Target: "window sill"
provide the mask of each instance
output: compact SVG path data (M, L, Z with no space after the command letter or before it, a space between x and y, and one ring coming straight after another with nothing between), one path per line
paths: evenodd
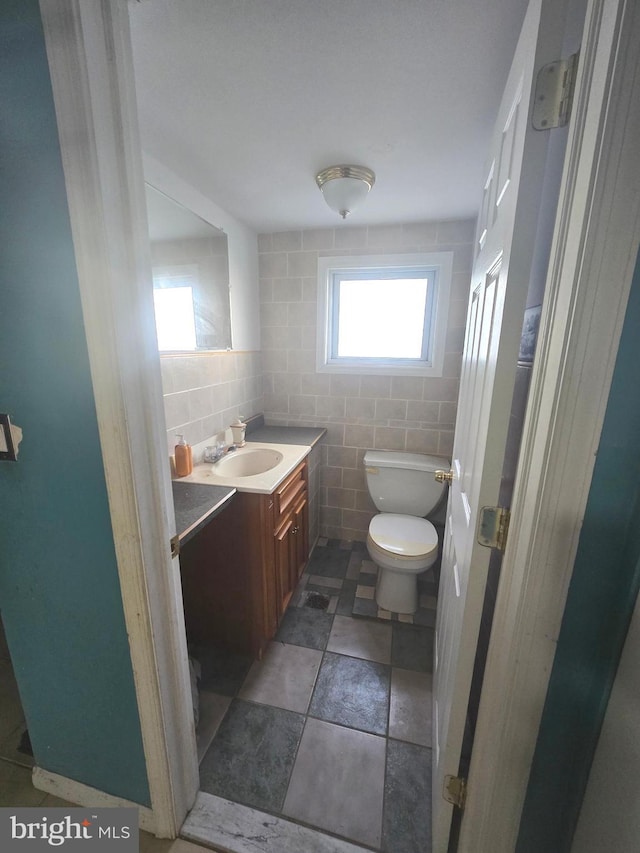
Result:
M413 365L404 363L396 365L365 365L354 362L350 364L321 363L316 365L316 372L321 373L344 375L401 376L430 377L438 378L443 376L443 365Z

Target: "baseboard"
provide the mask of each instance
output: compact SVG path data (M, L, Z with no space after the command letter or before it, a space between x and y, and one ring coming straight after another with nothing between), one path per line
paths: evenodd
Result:
M154 813L150 808L113 796L71 779L45 770L35 765L32 774L32 782L35 788L75 804L86 807L137 808L139 815L139 825L140 829L155 835L156 829L156 821Z

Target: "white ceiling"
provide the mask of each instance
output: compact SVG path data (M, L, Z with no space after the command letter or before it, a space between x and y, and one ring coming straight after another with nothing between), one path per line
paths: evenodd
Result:
M179 0L133 0L129 3L142 148L229 213L261 233L284 230L338 225L342 220L325 205L314 175L325 166L341 163L364 164L376 172L376 184L364 203L346 221L352 225L476 217L489 136L526 7L526 0Z

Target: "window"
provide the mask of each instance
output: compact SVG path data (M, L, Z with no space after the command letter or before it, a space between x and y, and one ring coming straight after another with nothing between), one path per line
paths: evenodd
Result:
M197 348L194 306L194 289L198 283L198 270L196 266L153 268L153 291L158 347L160 351L183 350L193 350Z
M430 254L320 258L318 284L318 336L317 369L322 372L371 374L442 375L452 260L452 252Z

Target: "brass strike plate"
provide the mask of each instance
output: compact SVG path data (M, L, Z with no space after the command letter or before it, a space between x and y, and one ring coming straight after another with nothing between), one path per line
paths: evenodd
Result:
M17 461L16 449L14 445L9 415L5 413L0 413L0 461Z
M178 556L180 552L180 544L179 537L177 534L170 539L170 545L171 557L174 558Z

